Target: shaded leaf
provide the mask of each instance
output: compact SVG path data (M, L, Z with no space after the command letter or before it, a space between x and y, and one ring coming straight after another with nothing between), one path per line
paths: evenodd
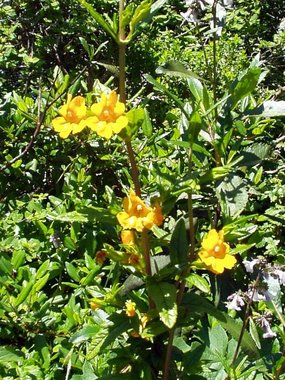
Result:
M246 112L245 111L245 115L250 116L255 116L272 117L285 116L285 101L265 101L260 105L253 109Z
M100 326L95 325L93 326L85 326L70 337L69 341L74 344L77 344L85 341L91 338L100 330Z
M177 291L176 287L173 285L165 282L161 282L157 283L152 280L147 284L148 292L150 296L153 300L156 305L161 320L168 328L172 328L175 325L177 317L176 290Z
M189 251L189 246L188 242L186 229L185 222L184 218L180 218L175 225L173 232L171 236L170 245L169 250L170 248L170 259L172 264L183 264L187 262Z

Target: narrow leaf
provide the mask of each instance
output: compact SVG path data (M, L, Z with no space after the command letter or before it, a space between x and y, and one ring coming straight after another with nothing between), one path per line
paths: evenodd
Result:
M185 222L184 218L180 218L177 222L174 228L173 232L171 236L170 247L170 257L172 264L184 264L186 263L188 258L189 248L187 237Z
M187 69L185 67L181 62L173 60L170 60L157 68L156 71L157 74L167 74L167 75L179 77L184 78L198 78L198 76L194 73Z
M78 0L83 7L87 10L94 19L117 43L117 38L116 33L113 29L111 25L108 23L106 21L102 16L102 15L95 10L92 5L88 3L84 0Z

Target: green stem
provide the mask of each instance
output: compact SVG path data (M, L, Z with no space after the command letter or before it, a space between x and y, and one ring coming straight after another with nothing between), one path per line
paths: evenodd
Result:
M121 102L126 103L126 50L126 44L123 42L125 38L125 31L121 24L122 12L123 14L124 8L124 0L120 0L119 3L119 36L118 40L119 56L119 90L120 98Z
M234 368L235 363L238 356L238 355L242 340L244 334L249 320L250 314L250 308L253 301L254 294L258 286L260 277L258 273L258 275L254 284L252 294L250 299L247 304L245 312L244 319L241 331L239 337L236 349L232 360L231 367Z
M217 64L217 35L216 31L214 31L213 36L213 100L215 105L217 102L217 79L218 75ZM221 161L220 155L215 145L215 133L213 130L211 125L210 127L210 134L213 142L215 159L217 165L220 165ZM213 16L213 28L216 29L217 25L217 1L219 0L215 0L213 4L212 10ZM214 112L215 117L214 118L214 122L215 126L217 124L218 116L218 111L217 107L215 107Z
M194 227L193 208L192 191L188 191L188 209L189 231L190 248L189 259L190 264L195 258L195 234ZM170 366L171 364L171 358L173 347L173 343L176 325L169 331L169 335L165 359L163 372L163 376L162 380L168 380ZM185 290L186 282L185 278L189 272L191 268L189 265L182 274L183 280L178 283L179 289L176 300L177 307L178 309L182 301L183 295ZM192 171L192 154L193 156L192 143L189 150L188 169L190 175Z
M217 35L216 31L214 31L213 36L213 96L214 104L216 104L217 100ZM217 6L217 0L215 0L213 4L212 10L213 16L213 28L216 29L217 23L217 16L216 12ZM215 109L215 121L216 121L218 116L217 109L216 107Z
M125 39L125 32L124 28L122 28L120 20L121 20L125 5L123 0L119 0L119 40L118 44L119 52L119 93L121 102L126 103L126 45L124 41ZM139 177L139 172L135 158L134 152L132 146L131 141L125 140L128 156L131 168L131 174L135 189L135 192L138 197L141 197L141 189ZM142 247L144 259L146 267L146 274L151 277L151 267L150 252L148 234L146 228L142 232ZM152 305L151 300L150 301L150 305Z
M188 198L187 202L188 206L188 210L189 230L190 250L189 260L190 264L195 258L195 236L194 223L193 208L192 191L191 189L188 193ZM191 143L189 151L188 169L189 175L191 174L192 170L192 160L193 152L192 145Z

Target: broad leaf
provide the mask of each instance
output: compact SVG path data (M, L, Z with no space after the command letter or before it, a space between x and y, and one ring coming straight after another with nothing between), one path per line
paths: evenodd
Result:
M233 89L231 89L231 106L232 110L236 106L237 102L243 98L251 93L255 89L257 84L258 84L259 78L261 74L261 68L259 67L250 67L242 77L236 81L236 83Z
M85 326L80 330L73 334L69 340L71 343L76 344L83 342L91 338L100 330L100 326L94 325L90 325Z
M177 317L176 290L177 291L176 287L174 285L164 282L160 282L158 283L152 280L147 284L148 292L151 298L154 302L157 308L161 320L168 328L172 328L175 325Z
M227 330L236 341L240 340L239 339L242 328L242 322L232 318L227 314L219 310L209 301L203 297L193 293L188 293L183 296L182 304L188 312L192 315L203 315L208 314L216 318L222 326L223 328ZM241 342L241 347L244 352L249 355L253 358L259 358L260 356L259 352L255 344L248 331L244 331L243 336Z
M245 184L243 179L238 176L233 174L229 174L216 188L216 194L221 206L222 211L225 217L229 217L234 219L236 217L243 211L247 204L248 200L248 191Z

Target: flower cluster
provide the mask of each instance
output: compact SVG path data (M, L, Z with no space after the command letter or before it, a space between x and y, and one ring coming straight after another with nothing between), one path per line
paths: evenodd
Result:
M224 231L220 230L219 232L212 228L204 238L201 245L201 249L198 254L201 261L206 265L207 269L216 274L220 274L223 273L225 268L230 269L234 266L236 262L236 258L228 253L230 248L228 244L224 242Z
M86 127L88 127L102 137L107 139L111 138L113 134L118 134L128 125L128 119L125 113L125 107L124 103L120 102L115 91L112 91L108 94L102 93L100 101L92 105L90 109L86 107L84 98L80 96L77 96L72 99L72 95L68 94L67 102L59 110L60 116L52 120L52 124L55 131L58 132L61 138L65 139L71 134L75 134L81 132Z
M129 196L124 198L123 205L124 211L118 213L117 218L120 224L123 228L123 230L135 230L141 232L145 229L150 229L154 226L157 225L157 226L161 225L163 221L163 217L160 205L158 203L153 207L147 206L140 197L138 197L134 191L130 190Z

